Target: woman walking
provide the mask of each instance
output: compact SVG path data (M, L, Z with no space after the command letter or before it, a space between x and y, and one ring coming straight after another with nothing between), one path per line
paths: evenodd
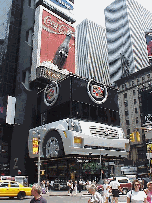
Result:
M132 190L127 193L127 203L147 203L147 196L144 191L141 191L141 187L142 188L140 181L139 183L139 180L134 180L132 184Z
M103 203L103 199L101 195L101 194L96 191L96 186L94 185L88 185L87 187L87 191L88 190L90 194L92 194L91 198L88 200L88 203Z
M152 203L152 181L151 181L147 183L147 189L144 190L145 194L146 192L147 197L147 201L148 203Z

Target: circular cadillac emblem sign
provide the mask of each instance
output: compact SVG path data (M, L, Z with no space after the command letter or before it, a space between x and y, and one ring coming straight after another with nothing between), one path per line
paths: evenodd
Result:
M58 97L59 92L59 88L57 82L53 81L52 82L52 83L46 86L45 90L44 91L44 101L47 106L52 106L56 101Z
M94 80L92 79L88 82L87 89L88 93L92 101L98 104L102 104L103 103L107 100L108 94L106 86L102 85L103 84L99 85L95 84Z

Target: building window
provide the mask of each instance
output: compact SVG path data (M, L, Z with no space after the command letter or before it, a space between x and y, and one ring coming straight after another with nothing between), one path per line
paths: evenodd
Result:
M134 80L132 80L132 86L134 86Z
M122 90L124 90L125 86L126 85L122 84Z
M133 91L133 95L136 95L136 91L134 89Z
M137 77L137 85L139 85L140 81L139 77L138 79Z
M130 129L127 130L127 135L130 135Z
M125 101L124 102L125 107L129 106L128 105L128 101L127 100Z
M127 93L125 93L124 96L124 98L127 98Z
M151 82L148 82L148 86L151 87Z
M128 114L128 110L125 110L125 116L128 116L129 112Z
M151 73L147 74L147 78L149 81L150 77L150 74Z
M137 125L139 121L138 120L138 116L136 119L136 123Z
M26 32L26 41L29 46L33 46L33 29L32 28L30 29Z
M129 125L129 120L126 120L126 125Z
M36 0L28 0L28 6L34 9L35 7L35 2L34 1Z
M135 98L134 100L134 104L138 103L137 102Z
M135 109L135 113L138 113L138 109L136 107Z

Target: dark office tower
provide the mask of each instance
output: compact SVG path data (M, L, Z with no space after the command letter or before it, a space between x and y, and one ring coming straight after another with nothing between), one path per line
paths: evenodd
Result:
M59 69L62 69L65 63L68 56L69 48L69 43L71 38L71 34L69 32L66 36L65 40L63 42L59 47L55 55L53 60L53 64L58 66Z
M18 1L16 0L7 0L3 1L1 0L0 3L1 3L0 14L0 53L1 51L0 58L0 96L8 95L12 95L12 97L15 93L15 84L16 77L17 65L19 54L20 34L20 27L22 19L22 6L23 0Z

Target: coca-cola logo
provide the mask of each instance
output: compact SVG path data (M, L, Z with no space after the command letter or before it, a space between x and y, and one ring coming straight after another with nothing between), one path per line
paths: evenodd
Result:
M61 34L65 35L70 32L71 34L72 32L72 30L68 26L63 24L62 21L61 21L58 19L55 20L57 21L52 20L51 16L46 16L44 19L43 29L47 30L49 32L56 34Z

